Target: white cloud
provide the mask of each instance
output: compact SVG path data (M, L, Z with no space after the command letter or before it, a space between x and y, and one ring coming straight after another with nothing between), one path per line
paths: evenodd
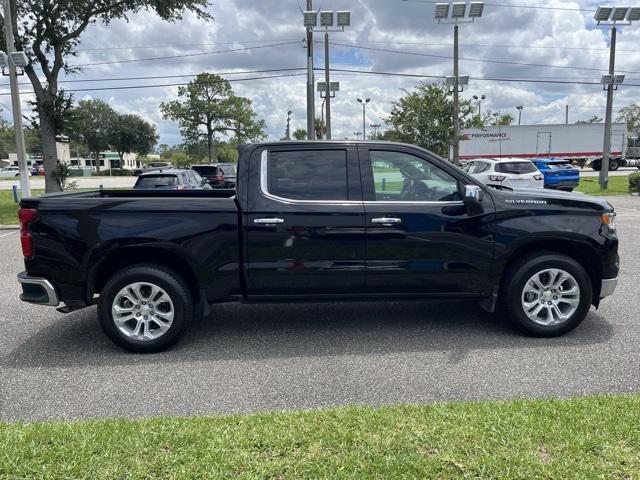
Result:
M553 80L597 81L608 65L608 31L594 26L591 12L512 8L487 5L483 19L460 28L461 55L460 72L475 77L508 77ZM164 22L148 11L133 15L128 20L94 25L83 36L80 54L72 62L82 64L204 52L302 39L304 35L299 7L295 0L221 0L213 3L211 10L216 21L206 23L190 13L176 23ZM352 8L352 26L344 33L331 34L332 41L382 49L401 50L447 57L452 53L452 25L437 25L433 18L433 4L398 0L361 0L346 3L342 0L315 0L315 6L327 9ZM164 79L130 80L131 77L194 74L204 71L221 72L305 66L305 51L298 42L294 45L166 60L125 63L88 67L73 80L123 77L129 80L64 84L67 89L136 85L163 85L188 81L191 77ZM515 105L524 104L523 121L564 121L563 105L570 104L570 121L604 114L604 97L601 86L545 83L502 82L473 80L463 95L487 94L483 108L516 114ZM333 80L340 80L341 89L332 105L334 138L343 138L362 130L361 108L355 99L362 95L373 98L367 109L366 124L381 123L391 110L391 103L402 95L402 88L410 89L418 82L415 78L369 75L334 74ZM292 127L306 127L305 76L298 76L232 83L235 93L251 98L260 117L265 119L270 139L283 136L288 109L293 111ZM450 59L332 46L331 56L334 67L430 75L449 75L452 70ZM158 105L175 97L176 87L150 87L142 89L78 92L76 98L92 96L104 99L120 111L136 113L157 124L163 144L181 141L176 123L162 120ZM640 26L620 28L618 40L618 70L627 70L627 83L640 84ZM640 87L623 86L616 94L615 106L620 107L639 100ZM547 0L536 4L566 8L594 9L594 2ZM482 62L476 59L564 66L568 69ZM316 66L323 66L322 45L316 46ZM319 117L321 100L316 99L316 110ZM126 49L133 46L148 46L152 48ZM10 98L3 96L0 101L8 104ZM316 80L324 75L317 71ZM0 93L8 90L0 85Z

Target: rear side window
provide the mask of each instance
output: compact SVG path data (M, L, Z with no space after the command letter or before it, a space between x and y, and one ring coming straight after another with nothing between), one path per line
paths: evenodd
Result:
M170 186L174 186L178 184L178 178L174 175L155 175L153 176L149 176L139 177L135 185L135 188L153 188Z
M197 172L201 175L206 176L217 176L218 174L218 168L215 166L196 166L192 167L192 169Z
M348 200L347 163L346 150L302 150L300 151L276 151L270 152L267 171L267 184L269 193L280 197L297 200Z
M496 172L501 173L522 174L533 173L538 170L532 162L501 162L496 164L495 169Z

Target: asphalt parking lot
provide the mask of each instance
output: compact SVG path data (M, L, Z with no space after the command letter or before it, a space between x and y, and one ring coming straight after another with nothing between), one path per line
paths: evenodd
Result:
M99 329L94 307L64 315L50 308L33 306L18 301L19 286L14 277L22 267L17 233L0 230L0 328L0 420L71 419L78 418L208 414L322 407L350 404L385 404L522 397L565 396L630 392L640 389L640 254L640 197L611 198L617 209L621 244L622 270L618 290L575 331L558 339L536 339L520 335L504 319L483 312L474 302L400 302L348 304L246 305L229 304L216 307L214 317L199 322L174 350L154 355L136 355L123 352L110 343Z

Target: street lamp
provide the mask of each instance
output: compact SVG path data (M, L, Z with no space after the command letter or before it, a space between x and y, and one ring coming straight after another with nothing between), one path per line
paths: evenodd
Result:
M363 100L362 98L357 98L357 101L362 104L363 113L362 114L362 121L363 129L362 133L363 137L363 140L366 140L366 118L365 120L366 114L366 104L370 102L372 100L371 99L367 97L367 98Z
M525 108L521 105L515 107L518 111L518 125L521 125L522 110Z
M337 90L339 92L339 82L330 82L329 87L329 95L327 98L326 91L327 91L326 82L317 82L317 90L320 94L320 96L323 100L321 108L321 119L327 133L325 134L326 139L331 139L330 135L329 130L325 121L325 102L328 106L328 99L335 98ZM327 114L327 121L329 120L328 117L328 111Z
M381 126L381 124L370 124L370 127L373 128L374 132L374 137L377 138L378 130Z
M467 2L440 3L436 3L435 18L439 23L454 23L454 48L453 82L452 86L453 96L453 129L454 127L452 150L452 161L455 165L459 165L460 118L459 120L459 86L464 78L459 76L458 61L459 53L458 30L460 23L474 23L476 19L481 18L484 11L484 2ZM468 76L466 76L466 83L468 83Z
M361 132L353 132L353 135L356 136L356 140L359 140L359 136L363 133Z
M330 87L332 83L330 79L329 52L329 32L344 32L345 28L350 26L350 11L319 11L320 26L324 31L325 87L325 94L323 104L323 110L326 103L326 138L331 140L331 103L330 99L332 98ZM307 0L307 11L303 13L304 24L308 32L309 37L318 26L318 12L312 11L312 0ZM313 58L308 58L308 77L311 79L309 83L313 86ZM308 99L307 107L311 112L308 118L309 125L314 121L313 116L314 107L312 98L310 104ZM308 41L313 41L311 37ZM313 97L313 90L311 94Z
M622 84L624 80L624 75L615 75L615 55L617 32L617 25L631 25L632 22L640 20L640 7L629 7L599 6L594 16L598 26L611 26L611 34L609 68L608 75L603 75L601 81L607 93L606 103L605 126L603 145L603 154L599 179L601 189L607 189L608 185L608 175L611 145L611 132L613 101L614 92L619 84Z
M6 54L2 54L0 61L0 66L4 76L4 68L9 67L10 87L14 125L14 132L17 152L21 193L23 197L31 197L29 175L27 170L26 159L26 151L23 128L17 68L22 69L28 65L28 59L25 53L21 51L15 51L14 36L11 9L11 0L3 0L3 9L5 25L5 36ZM46 172L49 176L51 172Z
M486 99L486 95L482 94L484 95L479 96L477 95L473 95L473 97L472 97L476 102L478 113L478 117L481 117L481 105L482 101Z

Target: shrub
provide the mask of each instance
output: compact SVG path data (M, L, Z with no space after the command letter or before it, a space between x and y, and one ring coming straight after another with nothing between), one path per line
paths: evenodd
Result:
M126 169L119 168L119 169L114 168L109 171L104 172L107 176L129 176L131 175L131 171ZM102 172L101 172L102 175L104 173Z
M77 180L70 181L69 178L71 175L71 169L67 163L62 163L58 162L57 167L53 174L60 186L62 190L72 190L77 188Z
M629 183L629 191L632 193L640 193L640 172L636 173L634 173L629 175L628 179Z

